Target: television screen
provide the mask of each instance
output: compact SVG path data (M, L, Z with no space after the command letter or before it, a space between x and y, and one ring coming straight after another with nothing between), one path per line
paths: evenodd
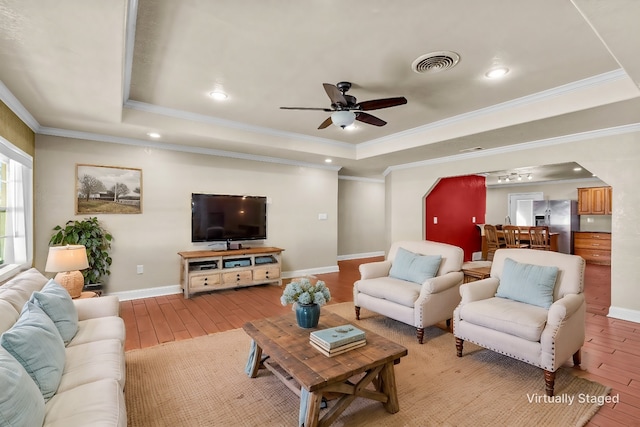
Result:
M225 241L234 241L266 239L266 197L258 196L225 195L211 194L204 194L192 193L192 242Z

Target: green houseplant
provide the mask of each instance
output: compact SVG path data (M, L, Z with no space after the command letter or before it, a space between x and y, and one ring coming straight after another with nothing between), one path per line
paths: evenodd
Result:
M112 263L112 259L109 254L113 237L102 226L96 217L91 217L80 221L76 220L67 221L64 227L58 225L53 228L54 233L50 239L49 246L66 245L81 245L86 246L89 268L82 271L84 278L85 286L91 284L99 284L104 276L110 275L110 267Z

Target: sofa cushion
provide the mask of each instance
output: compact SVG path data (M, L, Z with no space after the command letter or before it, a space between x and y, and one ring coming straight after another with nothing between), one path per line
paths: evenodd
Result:
M460 316L461 320L480 326L522 338L534 342L539 342L542 332L546 325L548 310L537 306L502 298L493 297L488 299L471 302L461 306L460 311Z
M73 302L68 291L52 279L39 292L37 291L32 294L30 301L34 303L44 311L52 319L60 334L66 346L76 334L78 327L78 316Z
M19 312L15 310L13 306L7 301L0 299L0 334L11 328L15 323L19 317Z
M88 383L66 391L58 393L45 404L45 427L92 426L104 426L127 427L127 420L124 394L118 382L112 379L106 379Z
M55 394L61 379L65 361L65 351L62 339L54 323L41 309L31 302L27 302L24 307L18 320L15 325L0 336L0 345L6 349L10 354L18 360L38 386L46 401Z
M421 284L428 279L436 276L442 259L441 255L422 255L411 252L401 247L399 247L395 256L389 275L395 278Z
M408 307L413 307L415 302L419 297L422 286L415 283L390 277L379 278L363 280L357 282L357 287L358 291L372 297L388 300Z
M549 308L553 302L553 294L559 267L551 266L544 266L521 263L517 262L510 258L505 258L501 279L495 296L538 306L544 308Z
M125 327L123 319L117 316L102 317L78 321L78 331L67 347L88 343L100 340L113 339L119 340L124 347L126 335Z
M41 290L43 286L47 283L48 279L34 267L29 270L22 272L0 286L0 298L11 303L16 311L20 313L24 305L28 300L33 292Z
M119 382L122 389L124 389L125 381L125 359L123 356L123 348L121 342L116 339L110 339L68 347L65 350L66 359L63 373L57 393L62 392L86 383L97 381L103 379L114 379Z
M38 387L20 363L10 354L5 349L0 347L0 376L2 385L0 388L0 425L5 426L41 426L43 422L45 413L45 404L41 393Z

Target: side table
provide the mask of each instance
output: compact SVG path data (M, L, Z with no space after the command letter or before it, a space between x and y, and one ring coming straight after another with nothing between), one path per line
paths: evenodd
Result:
M100 296L97 292L89 291L83 291L80 296L75 299L81 299L98 297Z
M464 275L463 283L467 283L483 279L490 277L490 273L491 267L477 267L473 268L469 268L465 269L463 267L462 271Z

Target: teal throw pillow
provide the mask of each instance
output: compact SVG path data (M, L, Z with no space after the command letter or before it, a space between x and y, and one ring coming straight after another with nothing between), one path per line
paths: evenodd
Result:
M3 348L0 346L0 378L2 378L2 387L0 387L0 425L5 426L42 426L44 420L45 410L45 403L42 395L38 387L20 363Z
M41 309L31 302L27 301L24 306L18 320L12 328L2 334L0 338L0 345L10 353L24 368L39 388L45 400L49 399L55 394L61 379L65 362L65 348L61 336L52 320Z
M501 279L495 296L509 299L549 309L553 302L553 294L558 273L558 267L552 266L544 266L520 263L506 257Z
M422 255L411 252L399 246L389 274L392 277L421 284L427 279L435 277L439 269L442 258L440 255Z
M76 308L67 290L52 279L42 288L41 292L34 292L31 297L30 300L44 311L54 323L60 334L65 344L69 343L75 335L78 329L78 316Z

